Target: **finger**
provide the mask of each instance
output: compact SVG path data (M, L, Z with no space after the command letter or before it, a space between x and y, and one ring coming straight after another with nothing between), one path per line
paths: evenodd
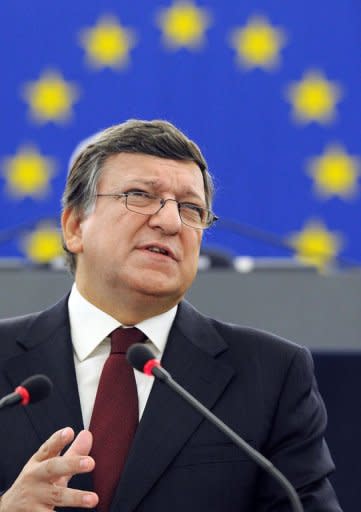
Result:
M67 457L75 455L88 455L91 449L93 440L93 436L89 431L83 430L77 435L73 442L69 447L67 451L64 453L64 457L68 458ZM67 476L62 478L58 480L58 484L63 486L67 485L72 475ZM93 466L89 471L93 469Z
M97 494L93 492L87 491L82 491L75 489L66 488L54 485L48 487L47 496L44 496L44 504L52 508L56 506L61 507L69 507L92 508L97 505L99 500Z
M70 478L74 475L80 473L84 473L92 471L94 469L95 465L94 459L88 456L67 456L69 457L59 456L46 460L39 464L35 471L36 477L39 481L55 482L56 481L63 477Z
M69 426L56 432L46 441L40 447L37 452L33 455L32 459L40 462L59 455L62 450L70 443L74 440L74 431Z
M76 455L88 455L92 447L93 438L91 432L86 430L83 430L78 434L68 449L63 456Z
M10 491L6 492L2 497L1 502L2 507L1 510L8 511L25 511L48 512L56 507L88 508L93 508L98 504L99 499L96 493L89 491L82 491L75 489L64 488L54 484L44 483L40 483L32 488L26 487L19 492L12 496Z

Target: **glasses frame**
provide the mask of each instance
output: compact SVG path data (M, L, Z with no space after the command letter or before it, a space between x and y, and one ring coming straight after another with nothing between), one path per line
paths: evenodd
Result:
M143 215L148 215L148 216L157 214L165 205L169 201L173 201L177 203L179 215L182 223L188 227L195 229L205 230L211 227L219 218L219 217L210 210L206 208L196 206L199 208L199 209L207 213L209 220L210 218L208 225L202 226L197 227L189 224L183 220L181 212L181 206L187 204L192 204L187 202L180 202L175 199L170 198L164 199L158 196L156 196L144 192L143 194L147 196L151 199L158 199L160 203L160 206L158 210L152 213L143 213L139 211L131 209L128 204L128 196L138 195L139 197L139 193L135 194L134 192L126 192L124 193L110 193L96 194L95 197L111 197L119 199L121 198L125 198L125 206L129 211Z

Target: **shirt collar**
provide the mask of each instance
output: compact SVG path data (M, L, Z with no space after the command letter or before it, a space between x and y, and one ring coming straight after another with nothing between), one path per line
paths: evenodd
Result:
M74 282L69 298L68 304L70 325L73 347L78 360L82 361L87 358L112 331L121 325L121 323L109 315L92 304L81 295ZM152 343L157 357L161 357L165 348L166 342L176 314L178 306L174 306L170 310L151 318L145 320L135 325L149 338Z

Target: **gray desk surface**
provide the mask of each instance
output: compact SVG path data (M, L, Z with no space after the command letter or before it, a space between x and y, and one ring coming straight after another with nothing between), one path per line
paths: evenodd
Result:
M314 271L303 269L266 269L245 273L228 270L218 270L200 271L186 298L201 311L222 320L253 326L273 332L303 345L318 349L361 350L361 271L320 275ZM18 315L39 310L55 302L68 291L72 283L72 277L64 270L53 270L38 268L0 268L0 318Z

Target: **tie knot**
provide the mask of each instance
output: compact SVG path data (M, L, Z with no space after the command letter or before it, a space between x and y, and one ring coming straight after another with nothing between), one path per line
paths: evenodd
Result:
M130 328L125 328L119 327L113 331L110 335L111 341L111 353L126 353L129 347L134 344L144 341L146 337L140 330L134 327Z

